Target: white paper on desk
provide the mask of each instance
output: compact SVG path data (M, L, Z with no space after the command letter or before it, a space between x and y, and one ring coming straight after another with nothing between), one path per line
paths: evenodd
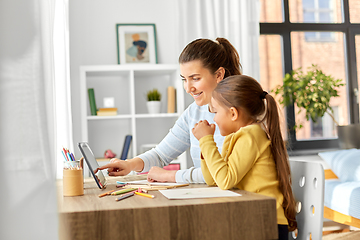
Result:
M236 193L229 190L221 190L220 188L216 187L208 187L204 188L193 188L179 189L175 189L159 190L166 198L171 199L184 199L203 198L224 197L230 197L241 196L241 194Z
M127 181L126 183L135 185L140 184L138 185L142 184L146 185L149 184L155 186L175 186L185 184L183 183L175 183L163 182L165 183L159 182L149 182L146 180L138 180L136 181Z

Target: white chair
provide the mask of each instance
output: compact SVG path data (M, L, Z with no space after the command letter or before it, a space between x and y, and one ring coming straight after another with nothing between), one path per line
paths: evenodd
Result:
M293 161L290 160L290 164L292 176L292 186L296 202L297 202L297 216L296 216L298 227L297 231L289 233L289 239L304 240L322 240L323 222L324 200L324 170L322 164L317 162Z

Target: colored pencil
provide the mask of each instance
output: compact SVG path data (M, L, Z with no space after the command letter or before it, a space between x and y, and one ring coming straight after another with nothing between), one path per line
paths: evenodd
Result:
M152 195L138 192L135 192L135 194L146 197L150 198L154 198L156 196Z
M189 184L179 184L181 185L177 185L169 186L169 188L174 188L186 186L189 186Z
M110 195L111 193L115 191L116 190L112 190L107 192L106 192L99 195L97 196L100 198L106 196L106 195Z
M132 192L130 193L121 195L119 198L116 198L116 201L119 201L129 197L134 196L134 192Z
M65 159L65 161L68 161L63 151L61 151L63 156Z
M136 188L127 188L129 189L125 189L117 191L111 193L111 195L118 195L129 192L136 190L138 189Z
M64 149L66 148L63 148L63 152L67 160L68 161L69 161L66 150Z

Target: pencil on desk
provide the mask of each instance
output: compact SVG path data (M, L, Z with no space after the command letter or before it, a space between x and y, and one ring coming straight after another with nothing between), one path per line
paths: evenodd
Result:
M106 196L106 195L110 195L111 193L115 191L116 190L112 190L107 192L106 192L99 195L97 196L100 198Z
M177 185L169 186L169 188L175 188L180 187L189 186L189 184L179 184L181 185Z
M150 198L154 198L156 196L152 195L138 192L135 192L135 194L146 197Z
M128 184L126 182L116 181L117 184L125 184L123 185Z
M116 201L120 201L121 200L129 197L134 195L135 192L131 192L131 193L121 195L119 198L116 198Z
M137 188L127 188L129 189L125 189L117 191L111 193L111 195L118 195L132 191L137 190Z

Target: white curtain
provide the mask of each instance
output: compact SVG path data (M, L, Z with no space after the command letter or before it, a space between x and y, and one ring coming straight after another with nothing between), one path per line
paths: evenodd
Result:
M198 38L207 38L215 40L218 37L223 37L228 39L238 51L240 55L240 60L243 67L243 73L249 75L258 80L260 76L259 69L259 53L258 49L259 27L259 17L260 5L259 0L178 0L178 17L179 35L178 39L179 43L179 52L190 42Z
M53 43L54 47L54 70L55 74L54 78L55 82L55 92L54 96L55 100L56 118L55 117L56 125L55 129L56 133L55 143L56 149L55 155L57 164L56 167L57 170L56 175L59 180L63 175L63 163L64 159L60 150L64 147L67 148L74 153L72 124L71 105L70 73L69 66L69 34L68 11L68 0L56 0L55 11Z
M58 227L56 190L56 167L58 159L59 147L60 142L67 138L66 144L71 144L71 118L69 106L69 89L67 69L66 42L64 33L56 36L62 36L62 40L54 48L54 35L57 31L64 32L65 25L61 28L54 28L55 18L55 5L61 8L64 15L68 3L64 0L0 0L0 7L0 134L0 151L1 155L0 164L0 239L58 239ZM64 107L56 110L60 98ZM54 68L59 64L63 66ZM60 129L66 132L59 132Z

